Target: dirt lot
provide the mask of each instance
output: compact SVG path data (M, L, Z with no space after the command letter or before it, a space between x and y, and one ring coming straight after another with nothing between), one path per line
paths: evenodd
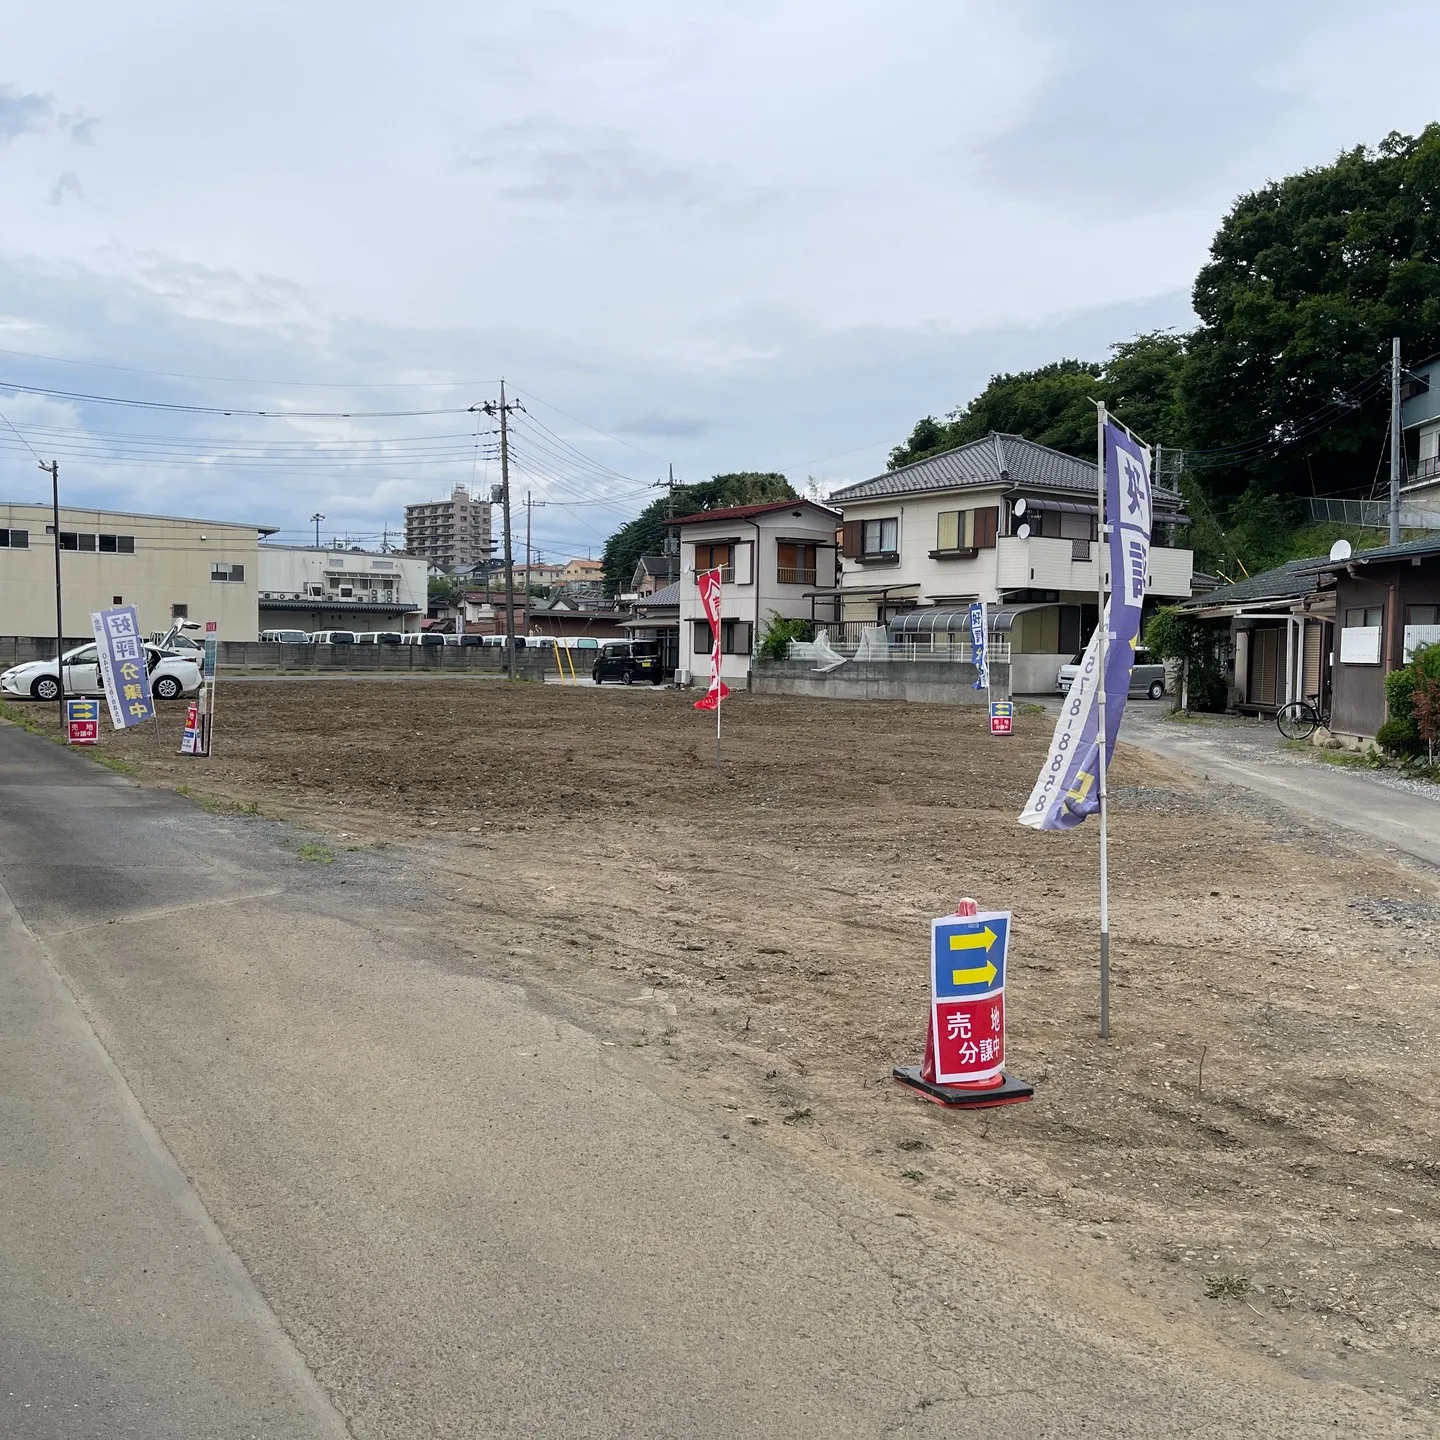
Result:
M990 740L972 714L936 707L740 697L728 708L724 771L716 772L713 731L679 694L460 682L306 681L225 685L214 759L180 760L177 713L166 711L166 735L106 736L100 754L148 778L326 831L335 850L380 842L401 845L435 892L424 922L469 944L476 964L579 1001L590 1025L733 1127L753 1125L799 1156L893 1191L898 1204L965 1223L967 1201L999 1199L1057 1242L1124 1278L1169 1313L1185 1313L1296 1368L1402 1394L1440 1416L1440 1318L1436 1020L1440 988L1440 884L1425 874L1122 746L1112 774L1113 1041L1097 1040L1095 829L1037 835L1014 821L1048 741L1049 720L1023 715L1010 741ZM1009 997L1010 1068L1038 1086L1032 1104L965 1116L945 1113L891 1083L890 1067L917 1059L925 1027L927 921L965 894L1015 913Z

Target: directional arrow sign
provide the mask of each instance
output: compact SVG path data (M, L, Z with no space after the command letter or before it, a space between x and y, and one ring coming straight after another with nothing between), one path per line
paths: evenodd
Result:
M979 967L952 971L952 983L956 986L990 985L995 979L998 972L993 962L988 961L983 967Z
M947 998L975 998L1004 988L1010 917L1009 912L991 912L965 917L950 915L932 920L932 990L935 1000ZM973 963L957 965L963 958L973 957Z
M993 929L987 924L981 931L973 933L952 933L949 937L949 946L951 950L982 949L989 951L999 937Z

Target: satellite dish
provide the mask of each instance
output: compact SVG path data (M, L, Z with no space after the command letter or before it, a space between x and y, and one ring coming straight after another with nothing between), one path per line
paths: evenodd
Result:
M1333 562L1344 562L1352 556L1352 545L1347 539L1341 538L1334 543L1329 552L1329 559Z
M1027 502L1023 497L1014 502L1013 509L1013 513L1016 517L1020 517L1025 514L1027 506Z
M1021 524L1016 531L1017 537L1023 540L1030 538L1031 528L1028 524Z

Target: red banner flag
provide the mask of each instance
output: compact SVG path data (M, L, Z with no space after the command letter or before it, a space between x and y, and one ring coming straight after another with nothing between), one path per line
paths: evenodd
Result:
M715 710L722 700L731 694L721 679L721 595L722 571L717 568L698 573L697 580L701 602L712 632L711 679L706 695L693 704L697 710Z

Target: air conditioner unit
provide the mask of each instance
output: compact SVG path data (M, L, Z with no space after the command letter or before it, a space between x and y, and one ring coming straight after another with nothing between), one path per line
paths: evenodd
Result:
M690 685L692 680L692 672L686 669L677 669L676 674L676 684L683 687Z

